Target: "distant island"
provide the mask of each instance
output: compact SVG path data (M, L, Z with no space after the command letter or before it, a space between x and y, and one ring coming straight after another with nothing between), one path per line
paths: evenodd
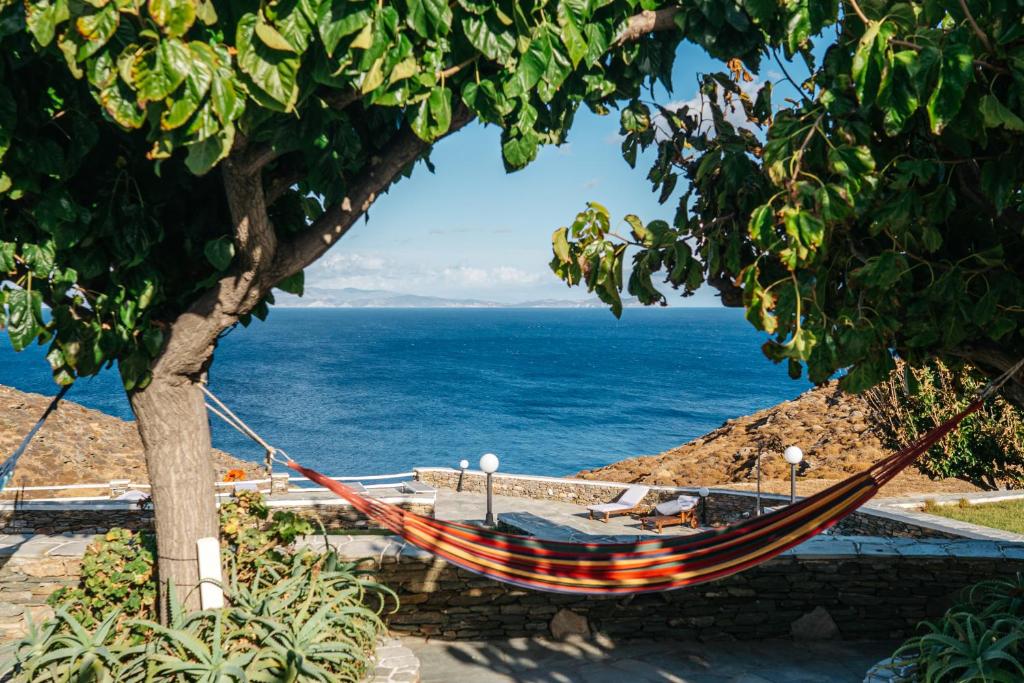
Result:
M448 298L408 294L384 290L369 290L354 288L330 288L308 287L302 297L280 292L276 293L277 305L289 307L322 308L607 308L606 304L595 298L576 300L545 299L511 303L506 303L484 300ZM635 297L627 297L623 299L623 306L636 307L642 306Z

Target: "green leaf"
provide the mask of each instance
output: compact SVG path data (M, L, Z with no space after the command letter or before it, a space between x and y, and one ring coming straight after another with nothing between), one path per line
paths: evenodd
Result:
M434 88L427 98L421 102L412 112L412 118L410 122L413 132L424 141L431 142L447 132L451 124L451 118L452 114L451 101L452 94L450 88Z
M192 67L192 55L187 46L177 38L162 40L155 48L139 52L132 63L131 70L132 82L138 94L140 104L166 98L183 82Z
M265 22L261 19L258 19L255 25L255 33L262 43L271 49L294 53L299 53L286 38L271 25Z
M406 23L423 38L430 38L438 35L442 36L447 34L452 20L452 16L447 0L404 0L407 8L406 17Z
M297 79L300 61L296 55L267 47L261 40L254 40L255 30L258 20L256 14L245 14L239 21L236 34L236 45L238 64L242 71L251 78L254 84L284 111L289 111L293 108L298 97Z
M45 0L41 2L25 2L26 18L26 25L37 42L42 46L48 46L53 40L58 25L69 19L68 0Z
M278 289L298 296L302 296L304 292L304 270L299 272L280 281L275 285Z
M763 247L769 247L777 241L777 238L774 227L774 211L769 203L757 207L751 215L748 225L748 233L753 240Z
M149 0L148 6L150 15L156 24L161 27L165 34L172 37L179 37L184 35L194 23L197 15L196 0Z
M0 273L13 273L16 265L15 256L17 244L13 242L0 242Z
M7 291L7 304L8 310L6 326L14 351L21 351L33 343L44 331L41 308L42 298L40 292L21 289Z
M206 173L230 153L234 139L235 129L233 125L228 125L223 129L199 142L187 145L188 153L185 160L186 165L191 172L196 175L202 175ZM206 257L210 257L208 251Z
M570 3L563 0L558 4L558 20L562 42L566 49L573 68L577 68L579 64L586 56L589 49L582 33L577 19L570 7Z
M323 1L319 8L317 24L318 31L328 56L333 56L338 44L342 38L360 31L370 26L370 12L364 8L353 12L352 3L347 0Z
M982 97L978 106L986 126L992 128L1000 127L1019 132L1024 130L1024 120L1000 102L995 96L989 94Z
M98 99L101 105L109 116L119 125L127 129L139 129L145 121L145 112L136 104L135 94L122 80L118 79L112 85L99 92Z
M235 255L235 249L233 241L228 237L223 237L207 242L204 248L204 253L207 259L214 267L217 271L222 272L228 269Z
M882 65L882 50L885 46L880 46L878 41L881 22L869 22L867 29L862 36L853 57L851 72L854 80L857 97L863 107L873 104L881 81Z
M946 45L942 52L938 81L928 100L926 107L932 132L939 135L960 110L968 87L973 79L973 55L968 45L960 43L951 43Z
M550 39L545 35L536 39L530 43L526 53L522 55L512 77L505 82L504 87L505 94L510 97L517 97L531 91L538 83L545 72L548 64L552 59L552 52Z
M570 263L570 250L567 238L568 232L568 228L562 227L555 231L552 236L552 244L554 253L557 259L562 263Z
M463 31L471 44L488 59L503 63L510 59L515 48L515 40L511 31L501 26L493 26L489 17L469 16L462 20Z
M213 73L209 66L199 60L195 60L184 82L184 88L173 97L168 99L168 108L162 113L160 122L162 130L172 130L185 124L198 108L209 89L213 78Z
M119 24L120 14L112 3L106 5L96 13L80 16L75 23L78 35L86 42L77 49L76 60L80 62L85 60L93 55L107 43L117 30Z

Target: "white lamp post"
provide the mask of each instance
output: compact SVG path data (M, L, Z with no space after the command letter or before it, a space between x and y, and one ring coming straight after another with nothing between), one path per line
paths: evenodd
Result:
M461 492L463 487L463 481L466 470L469 468L469 460L463 459L459 462L460 473L457 485L457 492Z
M492 475L499 469L499 459L494 453L486 453L480 459L479 464L480 468L486 475L486 510L485 525L494 527L494 520L492 502Z
M707 526L707 498L711 491L706 487L701 487L698 491L701 501L701 512L700 516L702 525Z
M791 504L795 503L796 489L795 481L796 477L796 467L802 460L804 455L801 449L796 446L791 446L786 448L783 455L786 462L790 464L791 470Z

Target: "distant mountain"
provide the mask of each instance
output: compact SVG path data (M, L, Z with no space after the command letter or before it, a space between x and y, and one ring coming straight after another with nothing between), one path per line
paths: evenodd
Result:
M595 298L584 300L566 300L548 299L528 301L510 304L484 300L448 298L399 293L385 290L367 290L355 288L331 288L309 287L301 298L285 293L276 293L278 305L289 307L324 308L601 308L607 306ZM623 301L626 306L639 305L635 298L628 298Z

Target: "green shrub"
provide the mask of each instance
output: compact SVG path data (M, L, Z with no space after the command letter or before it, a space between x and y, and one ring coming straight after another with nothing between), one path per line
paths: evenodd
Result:
M29 635L17 644L13 659L0 670L13 683L176 681L361 681L371 663L373 647L385 628L380 615L397 607L397 597L356 562L343 561L332 551L321 553L292 545L297 536L313 531L309 522L289 513L277 513L270 521L261 495L244 493L222 508L222 540L225 545L225 608L184 614L173 597L170 624L156 624L152 542L150 535L115 529L91 546L80 585L55 597L56 616L40 626L31 626Z
M124 619L152 617L155 613L157 591L154 573L155 541L151 534L138 533L123 529L112 529L87 547L82 564L82 576L78 586L62 588L48 598L50 606L61 607L81 625L90 629L105 620L115 609L119 610L120 618L114 627L119 629Z
M981 411L965 419L959 427L930 449L917 463L920 469L933 478L956 477L988 489L1024 487L1024 417L1018 409L1000 398L988 400ZM969 366L953 369L937 361L920 368L912 368L901 362L888 380L865 394L878 421L893 448L900 448L918 439L965 408L988 379Z
M1016 578L984 581L965 590L963 602L951 608L938 622L923 622L921 626L925 632L906 641L894 654L893 660L916 663L918 679L928 683L978 682L1009 683L1024 680L1024 576L1018 574Z

